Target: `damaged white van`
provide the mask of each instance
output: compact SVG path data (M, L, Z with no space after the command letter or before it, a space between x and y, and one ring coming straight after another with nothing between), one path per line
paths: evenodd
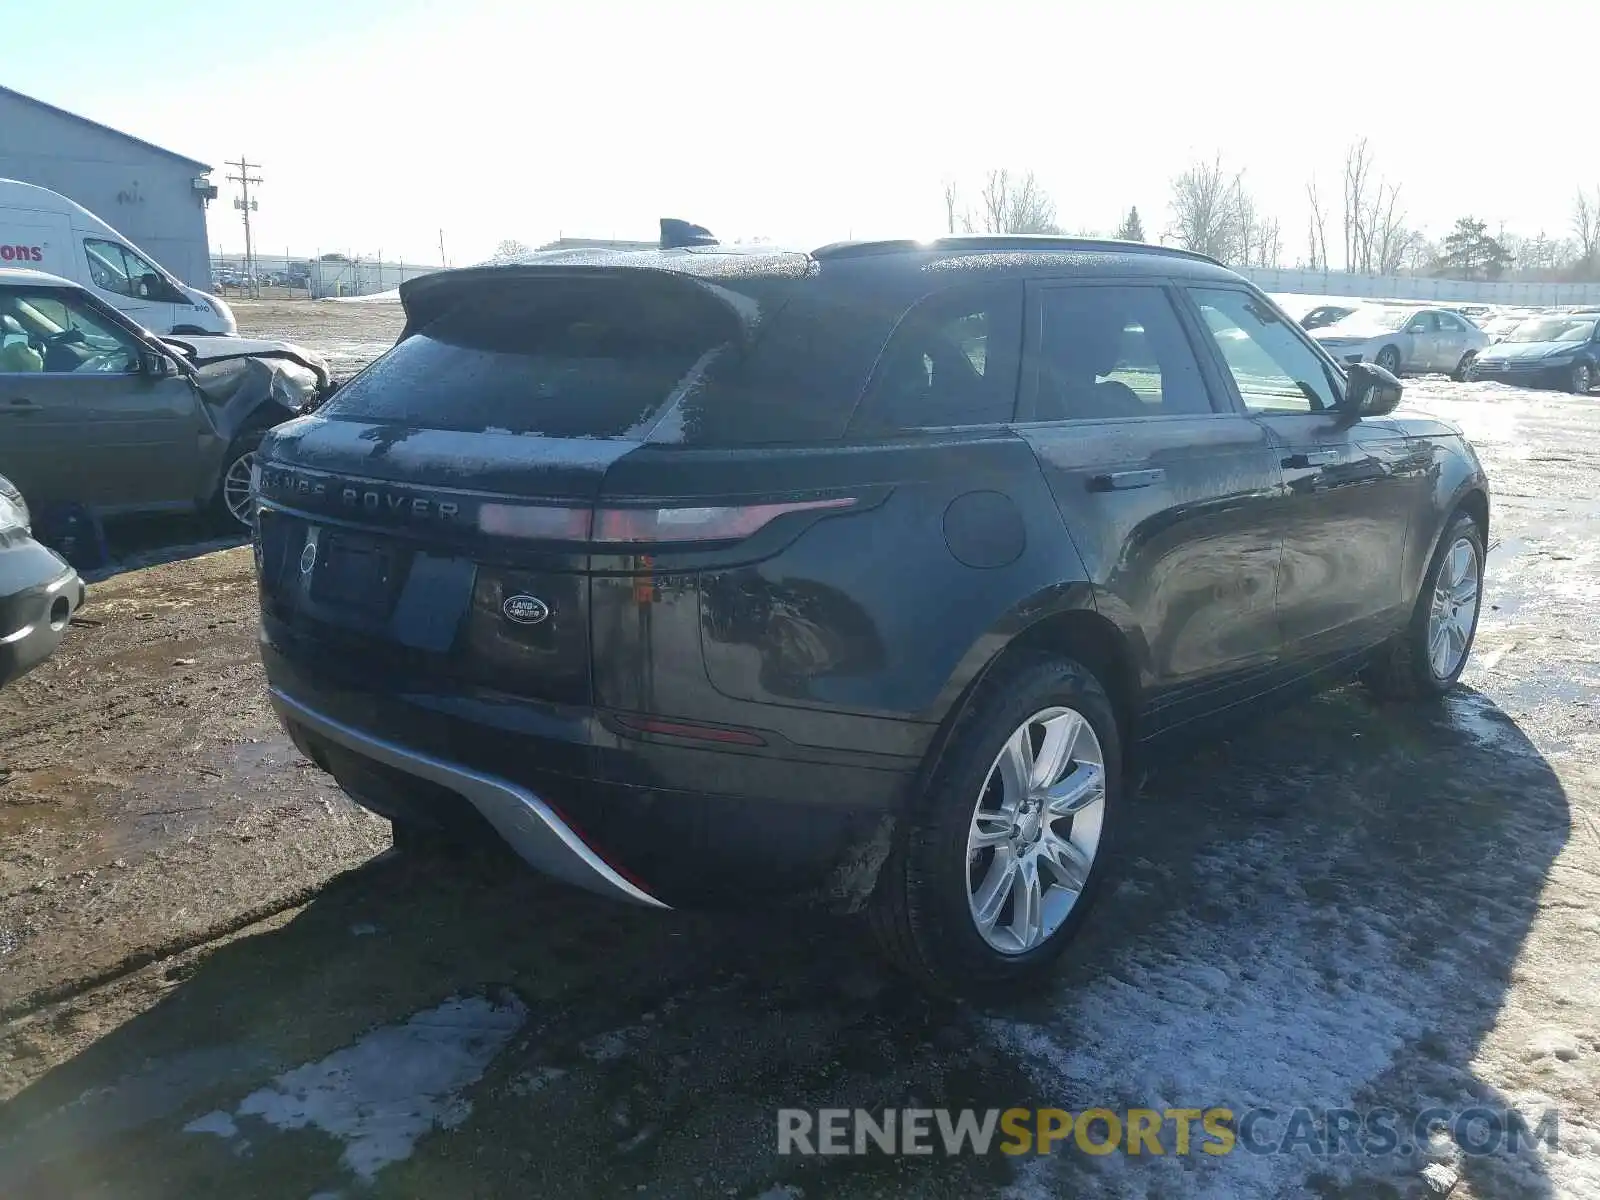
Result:
M229 306L222 300L181 283L108 224L68 198L41 186L0 178L0 267L30 268L59 276L80 284L148 330L159 335L237 334L237 323Z

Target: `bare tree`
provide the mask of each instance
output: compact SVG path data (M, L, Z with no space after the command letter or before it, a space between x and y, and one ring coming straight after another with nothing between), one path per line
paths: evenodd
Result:
M1210 162L1196 162L1173 180L1170 204L1172 222L1168 234L1182 247L1204 253L1224 263L1238 262L1242 242L1238 206L1241 193L1238 175L1230 178L1225 172L1219 155Z
M1263 268L1278 268L1282 262L1282 241L1280 221L1276 218L1261 220L1257 222L1253 239L1255 248L1255 266Z
M953 235L957 232L957 217L958 189L955 180L946 181L944 189L944 200L947 213L947 233Z
M1344 170L1343 221L1345 268L1348 272L1370 272L1370 235L1364 223L1371 204L1369 196L1371 166L1366 139L1362 139L1347 148Z
M1253 254L1257 229L1257 220L1254 201L1242 186L1242 172L1233 181L1234 197L1233 201L1238 266L1249 267L1255 265Z
M980 194L982 231L991 234L1053 234L1061 232L1056 220L1056 207L1031 170L1014 179L1009 169L999 168L990 171Z
M1416 234L1405 226L1405 211L1397 209L1400 189L1398 185L1390 186L1380 183L1374 200L1363 215L1362 223L1366 236L1366 251L1363 262L1363 271L1383 275L1392 275L1397 273Z
M511 260L528 255L532 250L524 243L515 239L505 239L498 244L492 257L494 261Z
M1581 189L1577 192L1572 219L1572 230L1576 239L1579 264L1583 269L1592 271L1600 259L1600 187L1596 187L1596 193L1592 198Z
M1310 269L1326 271L1329 267L1327 255L1325 221L1315 177L1307 185L1307 194L1310 206L1310 221L1308 234L1309 246Z

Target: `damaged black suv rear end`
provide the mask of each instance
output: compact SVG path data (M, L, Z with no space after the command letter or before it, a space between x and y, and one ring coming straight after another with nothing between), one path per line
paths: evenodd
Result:
M815 264L804 254L675 251L441 273L403 288L408 323L395 349L350 382L319 412L275 429L260 446L257 533L265 658L274 702L301 749L362 803L393 819L400 840L456 839L491 829L533 865L562 879L638 902L671 905L726 891L849 890L852 867L916 765L930 732L924 723L804 693L848 658L870 667L875 633L863 615L849 642L807 612L852 602L763 571L786 555L867 558L861 516L890 492L879 465L851 465L803 448L838 438L893 317L868 303L851 314L813 292Z

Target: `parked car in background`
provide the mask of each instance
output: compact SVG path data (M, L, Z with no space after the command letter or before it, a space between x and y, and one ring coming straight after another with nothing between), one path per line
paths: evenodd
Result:
M1488 336L1467 318L1440 307L1363 306L1329 326L1314 331L1313 337L1331 354L1345 363L1372 362L1395 374L1444 372L1461 381L1476 355L1490 342Z
M1331 325L1355 311L1355 306L1328 304L1318 306L1312 309L1301 318L1300 323L1304 329L1313 330Z
M248 525L251 469L256 443L267 428L317 406L334 386L322 357L288 344L217 336L158 339L79 285L38 271L0 269L0 467L35 505L82 503L97 514L212 509Z
M86 597L86 590L76 571L64 560L32 538L29 506L10 480L0 476L0 687L8 684L46 660L52 654L64 636L71 619Z
M1496 314L1485 320L1480 326L1488 337L1491 345L1500 341L1515 328L1529 319L1530 314L1526 312Z
M1129 804L1134 747L1221 721L1236 734L1242 707L1359 674L1384 695L1434 699L1456 684L1475 630L1489 514L1485 475L1458 429L1435 417L1394 415L1400 383L1370 363L1340 366L1253 285L1203 255L1071 238L954 237L933 242L844 243L807 252L701 245L439 272L402 284L406 335L317 412L274 428L261 443L257 533L263 653L271 698L297 745L361 803L391 818L401 848L500 838L541 871L653 908L797 892L866 908L888 953L939 990L1021 983L1044 972L1083 922Z
M121 311L142 327L163 334L237 334L237 323L226 301L185 285L100 218L63 195L37 185L0 178L0 267L32 268L67 278L93 291L101 301Z
M1563 388L1578 394L1588 394L1600 378L1600 321L1596 314L1570 313L1529 318L1516 326L1498 342L1479 353L1471 368L1470 377L1476 380L1489 380L1526 385Z

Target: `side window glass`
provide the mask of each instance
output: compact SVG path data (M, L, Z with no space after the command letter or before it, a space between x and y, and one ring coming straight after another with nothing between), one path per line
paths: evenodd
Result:
M1065 286L1040 290L1037 419L1042 421L1083 420L1206 413L1214 412L1197 363L1167 292L1155 286Z
M172 289L162 274L155 266L124 246L121 250L125 275L135 295L141 298L170 302Z
M1318 355L1289 326L1286 319L1250 293L1220 289L1190 289L1190 293L1249 410L1256 412L1310 412L1334 409L1340 389L1334 375Z
M1017 349L1020 343L1021 285L1004 285L976 290L963 289L930 298L904 316L883 351L856 424L859 432L886 433L911 429L996 424L1011 420L1014 414Z
M135 280L130 279L124 258L122 248L119 244L97 239L85 239L84 246L91 280L96 288L124 296L135 297L139 296Z
M1437 317L1442 331L1449 333L1459 333L1464 331L1466 327L1462 321L1453 315L1440 313Z
M1428 333L1437 332L1439 327L1439 319L1435 314L1425 313L1413 317L1405 327L1405 332L1416 333Z
M0 292L0 373L121 374L138 370L141 347L137 340L113 323L59 293Z

